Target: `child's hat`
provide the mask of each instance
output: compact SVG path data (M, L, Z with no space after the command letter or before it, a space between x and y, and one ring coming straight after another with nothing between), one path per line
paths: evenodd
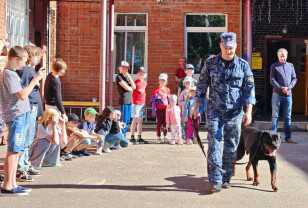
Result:
M67 115L68 119L68 121L74 121L72 122L76 121L79 121L79 117L75 114L73 113L71 113Z
M96 115L99 114L95 109L91 107L92 108L89 108L85 109L84 114Z
M166 73L162 73L161 75L160 73L159 80L163 80L167 81L168 79L168 75Z
M191 64L187 64L186 66L186 70L190 69L194 70L194 66Z
M120 116L121 116L121 111L119 110L114 110L114 113Z
M192 86L190 89L190 91L196 91L196 86Z
M128 62L125 61L121 61L120 67L124 67L130 69L130 67L128 63Z
M140 72L140 71L146 73L147 73L147 69L144 67L140 67L139 71L138 72Z
M193 78L191 77L186 76L183 81L183 83L189 82L192 83L193 82Z
M174 94L170 96L170 102L176 103L177 101L177 96Z

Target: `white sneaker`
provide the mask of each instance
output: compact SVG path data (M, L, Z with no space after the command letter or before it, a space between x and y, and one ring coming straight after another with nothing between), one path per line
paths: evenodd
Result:
M193 144L198 144L198 143L197 139L193 139Z
M105 153L111 153L111 151L109 147L105 146L102 148L102 151Z
M156 140L157 145L158 144L161 144L162 142L162 140L159 136Z
M185 144L189 145L192 145L193 143L191 139L187 139L187 143Z
M170 143L171 145L175 145L175 140L173 138Z
M104 148L100 147L96 150L95 155L102 155L102 149Z
M169 141L167 137L164 138L164 143L169 144Z
M182 145L183 145L182 141L179 139L177 144Z

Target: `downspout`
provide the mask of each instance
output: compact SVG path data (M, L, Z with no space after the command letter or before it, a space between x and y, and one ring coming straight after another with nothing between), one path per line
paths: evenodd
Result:
M109 52L108 50L109 54L109 105L112 106L113 106L113 64L114 46L114 0L110 0L109 5Z
M99 109L101 113L102 111L105 107L106 95L105 97L106 91L106 84L105 86L106 80L106 27L107 7L107 0L101 0L101 28L100 49L100 69L99 94L99 104L100 102Z

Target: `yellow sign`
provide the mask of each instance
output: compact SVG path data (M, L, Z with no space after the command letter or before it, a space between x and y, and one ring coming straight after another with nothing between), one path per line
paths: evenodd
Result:
M254 57L253 55L252 60L252 69L258 69L258 70L262 69L262 58L257 56Z
M260 57L260 53L254 52L256 53L252 53L252 56L256 56Z

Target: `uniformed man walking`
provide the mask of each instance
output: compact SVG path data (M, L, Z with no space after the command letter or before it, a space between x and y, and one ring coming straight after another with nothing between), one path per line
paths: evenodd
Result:
M230 32L221 34L221 44L220 42L221 53L216 56L209 58L202 70L200 75L195 98L196 100L192 114L196 116L196 110L203 101L206 94L206 90L209 86L209 101L207 110L208 128L208 160L227 171L224 175L220 170L208 164L208 178L211 185L211 191L218 192L225 188L231 188L230 181L234 171L234 164L241 131L241 123L243 122L245 126L249 125L252 119L251 117L252 105L255 104L255 94L253 74L247 62L236 56L235 52L237 46L235 33ZM222 144L222 137L224 137L224 147ZM246 106L246 112L242 111Z

